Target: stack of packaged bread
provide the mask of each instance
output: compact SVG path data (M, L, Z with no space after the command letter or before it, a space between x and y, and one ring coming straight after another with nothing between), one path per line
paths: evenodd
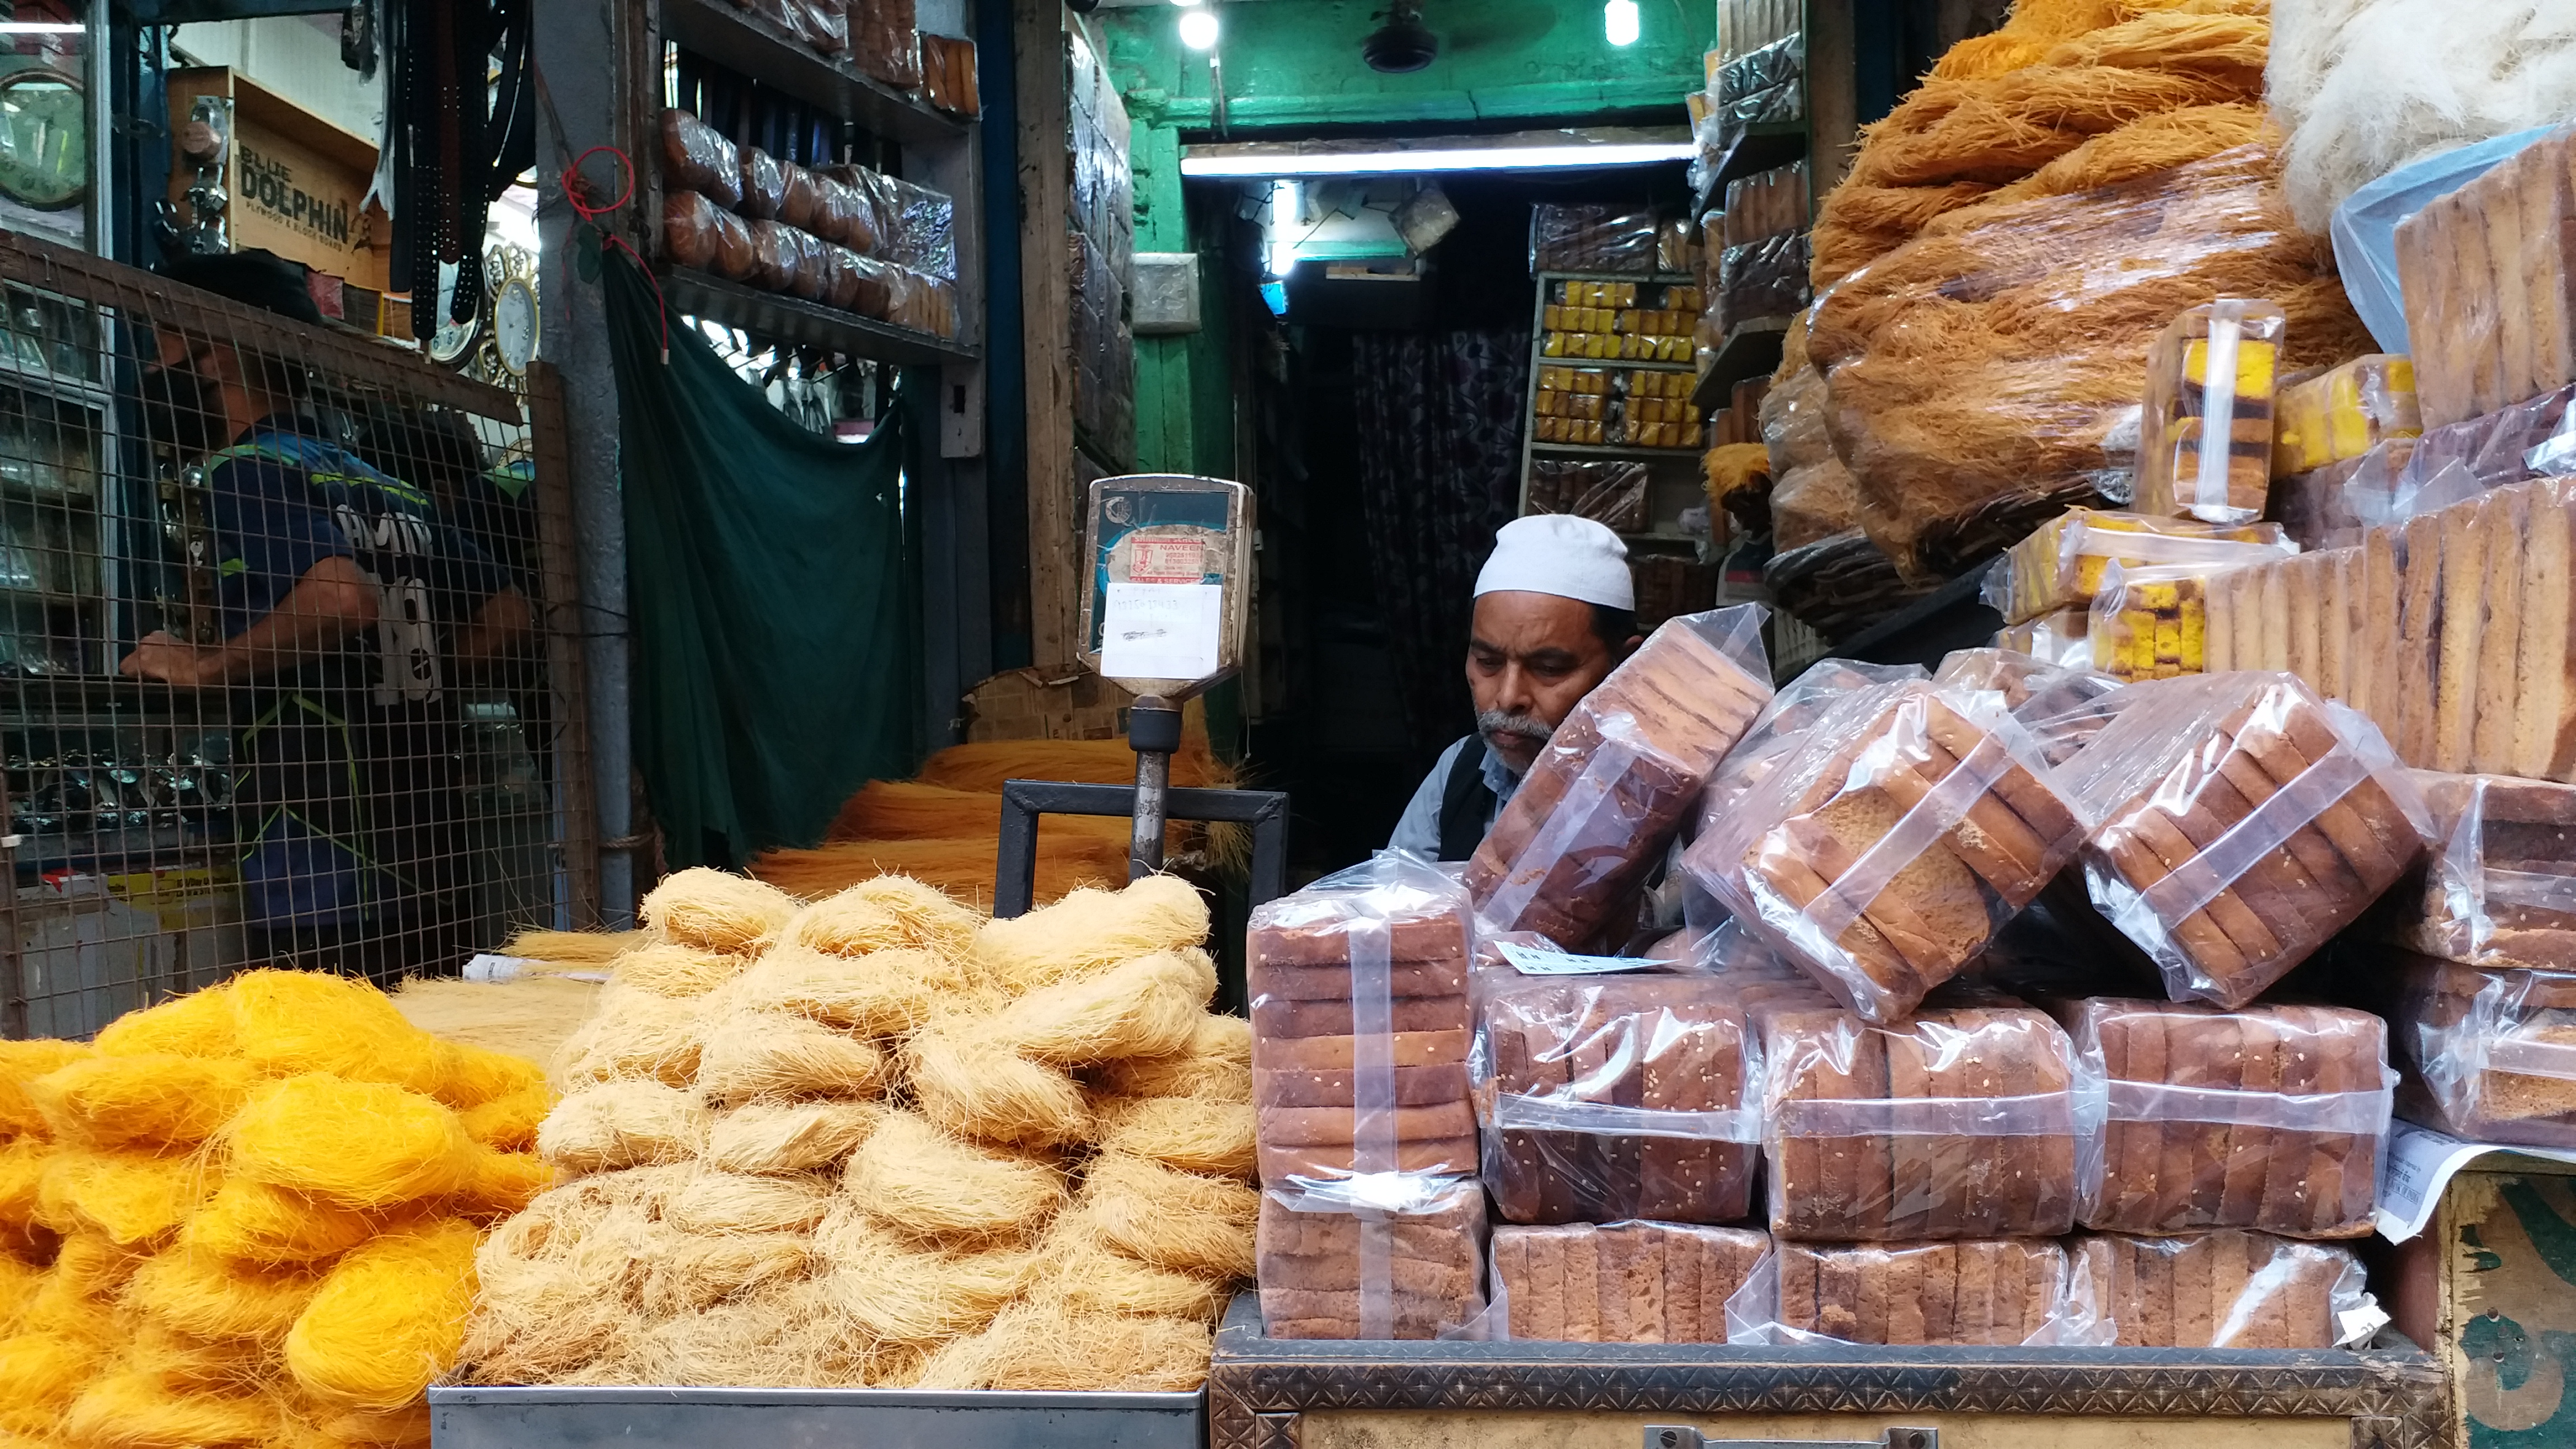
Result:
M662 112L662 260L724 278L945 338L957 332L954 203L944 194L853 164L819 162L809 167L736 142L688 110L674 108Z

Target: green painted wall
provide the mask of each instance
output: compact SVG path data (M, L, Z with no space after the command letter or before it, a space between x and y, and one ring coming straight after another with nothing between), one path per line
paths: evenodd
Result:
M1677 124L1687 119L1681 97L1702 83L1702 55L1714 38L1714 0L1641 0L1641 38L1629 48L1607 45L1599 0L1427 0L1425 22L1441 42L1441 58L1419 73L1385 76L1365 68L1360 40L1380 23L1384 0L1261 0L1220 5L1228 137L1384 129L1507 128L1513 120ZM1175 6L1100 9L1088 18L1131 116L1137 251L1199 251L1204 325L1195 335L1137 340L1138 467L1236 477L1228 289L1216 238L1194 227L1177 166L1184 133L1197 140L1214 126L1208 58L1179 44Z
M1424 22L1440 40L1439 58L1421 72L1387 76L1368 70L1360 58L1361 40L1382 22L1381 0L1266 0L1219 6L1228 134L1302 127L1485 122L1514 118L1681 122L1682 95L1701 84L1703 54L1715 36L1713 0L1640 0L1641 39L1627 48L1607 44L1599 0L1427 0ZM1195 132L1214 124L1208 58L1178 43L1176 8L1158 5L1100 10L1092 18L1139 125L1154 119Z

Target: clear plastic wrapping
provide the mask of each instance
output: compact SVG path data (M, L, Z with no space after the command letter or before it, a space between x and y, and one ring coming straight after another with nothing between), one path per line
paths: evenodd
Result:
M2576 970L2576 787L2526 779L2420 772L2415 778L2423 790L2434 828L2421 891L2393 892L2375 919L2383 936L2417 952L2480 966Z
M842 0L788 0L791 21L798 38L821 54L838 55L847 49L849 41L847 8Z
M2068 767L2067 785L2092 829L2083 854L2090 896L2108 919L2157 963L2170 996L2237 1008L2247 1003L2350 923L2416 862L2429 821L2422 799L2371 722L2342 705L2326 703L2288 675L2239 672L2132 685L2124 709Z
M2208 573L2297 553L2279 524L2220 525L2143 514L2076 508L2042 526L2008 551L2000 565L1988 572L1981 589L1985 602L2015 624L2059 609L2091 603L2111 566L2199 566Z
M2357 545L2365 528L2390 518L2396 487L2419 441L2413 438L2391 438L2354 457L2332 462L2305 472L2275 478L2270 492L2269 513L2302 549L2312 551Z
M2050 1346L2085 1341L2082 1335L2096 1319L2091 1304L2080 1297L2066 1247L2056 1241L1992 1239L1886 1246L1777 1242L1765 1276L1770 1277L1768 1322L1730 1324L1733 1343L1818 1345L1843 1343L1939 1346Z
M1637 1218L1706 1225L1738 1221L1748 1213L1758 1130L1757 1061L1742 1012L1719 983L1700 973L1507 979L1481 996L1474 1066L1485 1183L1502 1218L1515 1223L1559 1224Z
M955 210L953 199L945 194L898 178L878 175L877 182L884 258L924 275L952 283L956 279Z
M776 215L781 222L810 234L817 230L814 223L818 202L818 190L813 173L795 163L781 160L778 165L782 180Z
M1266 1185L1256 1229L1257 1276L1266 1334L1275 1339L1430 1340L1473 1324L1486 1309L1482 1286L1487 1227L1483 1195L1474 1181L1396 1173L1331 1185Z
M1740 606L1670 619L1562 721L1467 866L1465 881L1485 930L1534 930L1569 948L1587 944L1629 899L1664 853L1698 803L1702 787L1718 760L1740 739L1772 695L1760 632L1764 611L1757 606Z
M1959 990L1900 1025L1874 1027L1839 1009L1760 1008L1771 1229L1779 1239L1872 1242L2059 1234L2072 1227L2076 1210L2077 1104L2072 1047L2064 1030L2046 1014L1996 992Z
M2224 293L2281 296L2290 319L2286 366L2320 365L2350 354L2354 325L2336 290L2318 285L2323 246L2292 224L2274 180L2273 149L2253 144L2129 181L2068 195L1982 207L1936 220L1921 234L1832 285L1812 309L1807 353L1827 376L1837 448L1859 482L1869 536L1911 577L1950 576L2069 506L2127 490L2150 343L2175 310ZM2257 470L2269 476L2269 430L2261 438ZM2259 516L2264 484L2256 478L2248 517Z
M2389 977L2387 1012L2402 1078L2397 1103L2406 1117L2468 1140L2576 1150L2576 972L2479 968L2422 956L2400 955L2384 965Z
M1804 118L1805 36L1793 31L1772 42L1726 60L1720 68L1715 87L1716 95L1710 118L1717 131L1717 151L1723 156L1753 126L1795 122Z
M823 239L861 253L874 251L878 245L877 208L873 191L838 174L815 170L809 174L815 193L809 229Z
M2562 129L2532 142L2456 189L2429 199L2395 230L2395 258L2405 305L2407 349L2418 365L2423 421L2436 427L2505 408L2576 381L2576 263L2565 234L2576 229L2576 196L2569 179L2576 170L2576 132Z
M2362 1264L2349 1248L2243 1231L2222 1231L2174 1237L2087 1235L2070 1244L2077 1289L2098 1304L2106 1342L2125 1347L2269 1349L2325 1349L2349 1342L2364 1325L2375 1325Z
M2194 518L2214 524L2246 524L2260 519L2268 496L2274 428L2274 406L2287 318L2270 302L2225 298L2186 311L2158 335L2149 352L2135 495L2141 513Z
M1755 1277L1772 1249L1768 1237L1758 1231L1646 1221L1495 1227L1492 1234L1490 1292L1496 1339L1604 1343L1720 1343L1728 1341L1728 1303Z
M1567 205L1543 203L1533 206L1529 246L1531 272L1592 272L1646 275L1656 271L1662 226L1651 211L1622 211L1605 205Z
M726 210L738 209L743 200L740 161L733 143L687 111L671 107L662 113L663 175L666 187L697 192Z
M2089 638L2090 606L2078 606L2058 610L2003 627L1995 637L1995 647L2027 655L2068 668L2090 669L2092 654Z
M1847 693L1800 740L1794 750L1685 853L1684 866L1705 890L1776 952L1807 970L1850 1007L1871 1021L1900 1020L1931 990L1963 969L2074 854L2082 836L2077 819L2059 795L2040 747L1994 692L1908 681Z
M914 0L849 0L848 16L851 59L863 72L900 90L913 90L921 84L919 44Z
M2015 719L2030 732L2048 763L2057 767L2083 747L2118 712L2120 681L2083 667L2004 647L1957 650L1946 656L1932 678L1938 686L1999 691Z
M2086 1125L2078 1150L2079 1222L2102 1231L2162 1234L2211 1229L2254 1229L2304 1238L2363 1237L2371 1231L2378 1174L2397 1078L2387 1065L2386 1024L2368 1012L2310 1005L2258 1005L2233 1011L2161 1001L2093 998L2059 1008L2074 1041Z
M788 189L787 166L760 147L743 147L739 154L739 203L736 209L748 220L780 220Z
M2358 458L2385 441L2420 437L2423 427L2411 360L2400 355L2372 354L2283 386L2277 395L2272 470L2277 477L2305 473L2339 462Z
M2212 592L2223 582L2223 571L2202 565L2129 566L2113 563L2089 606L2086 634L2093 669L2121 681L2172 678L2201 673L2208 668Z
M1470 932L1466 900L1458 885L1434 865L1400 852L1387 852L1254 910L1248 927L1247 986L1253 1032L1255 1127L1261 1178L1275 1188L1389 1175L1475 1175L1479 1165L1468 1069L1472 1021L1468 989Z
M1643 532L1648 526L1650 472L1643 462L1579 461L1532 459L1524 509L1529 514L1562 513L1593 519L1621 533Z
M693 191L667 191L664 196L663 254L679 265L706 270L737 281L753 274L756 264L750 229L741 219Z

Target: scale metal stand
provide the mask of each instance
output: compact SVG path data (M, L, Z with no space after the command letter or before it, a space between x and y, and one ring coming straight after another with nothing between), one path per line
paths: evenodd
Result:
M1127 475L1092 483L1086 525L1086 555L1093 564L1082 610L1083 661L1139 695L1128 711L1128 737L1137 759L1134 786L1015 780L1004 785L994 904L996 917L1023 915L1033 904L1037 818L1047 813L1132 817L1128 879L1140 879L1164 869L1166 825L1171 819L1248 824L1254 832L1249 901L1254 907L1285 893L1287 798L1284 792L1171 787L1170 759L1182 742L1181 703L1238 669L1248 626L1252 541L1251 492L1239 483L1180 475Z

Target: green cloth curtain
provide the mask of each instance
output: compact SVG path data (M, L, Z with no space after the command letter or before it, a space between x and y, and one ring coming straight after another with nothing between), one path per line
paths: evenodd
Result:
M661 317L650 282L620 254L606 259L606 301L621 420L621 467L636 670L632 714L635 753L670 865L739 866L764 848L817 844L843 800L870 777L906 778L917 764L919 589L904 518L905 408L893 405L873 436L856 446L818 436L789 421L674 315L668 366L660 361Z

